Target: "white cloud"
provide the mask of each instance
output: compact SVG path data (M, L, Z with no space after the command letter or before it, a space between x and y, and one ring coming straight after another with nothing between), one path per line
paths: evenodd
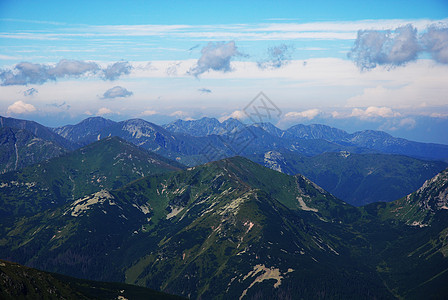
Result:
M104 74L104 78L108 80L115 80L122 75L129 75L132 69L132 65L129 64L129 62L117 62L108 66L103 70Z
M230 62L233 56L241 55L238 51L234 41L226 42L221 42L213 43L211 42L201 50L201 56L197 62L196 66L190 69L189 73L197 77L201 74L210 70L218 71L227 72L231 71Z
M9 106L7 110L7 114L25 114L30 113L36 111L36 108L31 104L26 103L22 101L16 101L16 102Z
M448 118L448 113L431 113L430 116L436 118Z
M102 38L121 37L151 37L184 38L209 41L236 40L242 41L267 40L281 40L288 41L300 39L331 39L350 40L356 38L356 32L363 29L378 30L389 30L410 24L422 31L433 22L448 23L447 19L438 20L418 19L386 19L384 20L375 20L312 22L306 23L291 22L243 24L216 24L194 25L177 24L171 25L113 25L93 26L71 27L69 31L63 32L57 32L41 33L28 31L10 32L1 33L0 37L17 39L54 40L77 37L77 38L90 37Z
M384 118L388 118L400 116L400 114L393 111L391 108L387 107L376 107L372 106L365 109L355 108L352 110L351 117L358 117L361 119L368 119L381 117Z
M349 53L349 57L353 59L358 67L362 70L375 68L378 65L395 66L399 66L416 59L418 54L422 49L418 41L417 34L417 29L410 24L397 28L393 31L375 30L362 30L358 31L357 38L351 52Z
M128 97L134 94L133 93L133 92L127 90L127 89L120 86L116 86L114 87L109 89L104 93L102 98L105 99L121 98Z
M147 110L143 111L140 115L141 116L150 116L158 114L158 112L154 110Z
M27 62L21 62L17 64L12 68L6 69L0 69L0 81L2 86L15 85L42 84L51 80L56 81L57 79L70 77L74 78L78 78L82 76L87 77L98 73L101 78L108 80L116 80L119 76L129 74L133 67L127 62L118 62L108 66L104 70L95 62L63 59L55 64L43 64Z
M448 64L448 27L445 23L445 26L440 26L434 25L430 26L427 32L422 36L422 40L425 46L427 51L431 53L432 57L438 62L441 63Z
M97 115L101 116L111 114L114 112L108 108L104 107L103 107L99 109L96 114Z
M310 120L315 118L321 112L317 109L311 109L303 111L299 112L289 112L285 114L285 118L294 119L306 119Z

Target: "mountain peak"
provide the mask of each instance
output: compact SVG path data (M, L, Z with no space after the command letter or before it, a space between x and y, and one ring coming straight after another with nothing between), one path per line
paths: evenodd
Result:
M384 208L380 208L380 214L386 219L399 219L409 225L422 227L430 225L434 216L438 214L441 211L448 210L448 169L445 170L428 180L416 191L400 199L390 203L387 203ZM371 206L377 205L376 203Z

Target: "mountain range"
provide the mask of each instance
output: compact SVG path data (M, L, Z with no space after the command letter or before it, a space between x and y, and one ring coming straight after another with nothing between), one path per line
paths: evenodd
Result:
M445 145L422 144L394 138L384 133L369 131L351 134L323 125L295 126L283 131L268 123L245 125L231 118L223 122L208 118L195 121L177 121L162 127L139 119L116 122L100 118L89 118L78 124L51 130L33 122L4 118L0 137L4 171L0 176L0 258L28 266L12 265L4 260L0 262L0 285L8 287L6 297L32 289L42 296L75 295L103 298L125 296L117 293L117 285L96 281L127 283L193 299L302 299L343 298L402 299L443 298L448 295L448 171L446 162L433 159L444 154ZM153 292L123 285L120 289L142 295ZM423 156L433 160L424 160L411 153L431 149ZM388 152L407 152L408 156Z
M183 170L147 176L115 190L103 190L37 213L31 216L16 218L14 224L1 226L0 253L1 257L45 270L88 279L132 283L175 294L197 299L316 298L418 298L422 295L431 296L447 295L446 272L448 266L446 233L448 229L448 169L424 184L417 192L391 203L376 203L360 208L346 204L301 175L291 176L262 166L242 157L234 157Z
M350 134L342 130L322 125L295 125L286 130L282 130L269 123L262 123L246 125L234 119L228 119L222 122L212 118L189 121L180 120L161 126L139 119L116 122L99 117L91 117L78 124L49 129L33 122L8 118L2 118L4 124L32 129L36 133L45 132L40 136L35 136L26 129L4 127L0 133L0 138L7 142L0 144L0 152L5 153L0 162L4 172L13 170L58 156L71 149L78 148L108 137L117 136L135 145L186 165L193 166L237 155L246 157L263 165L291 175L299 173L306 176L327 190L348 203L358 206L377 201L392 201L412 192L427 180L448 166L448 146L442 145L418 143L392 137L384 132L367 131ZM58 144L71 145L66 149L55 144L55 132L66 141ZM17 142L11 132L20 131L27 139ZM390 152L403 153L390 155ZM420 157L428 157L424 161Z
M213 118L205 118L189 121L178 120L166 125L161 126L139 119L135 119L119 122L115 122L98 117L85 119L77 125L70 125L52 129L55 132L60 134L72 143L89 143L100 138L115 135L150 150L173 156L177 155L183 159L190 156L204 154L204 148L211 146L218 149L219 154L224 156L243 155L274 150L286 150L308 155L314 155L326 152L347 151L358 153L383 153L404 155L418 158L434 160L448 160L448 145L421 143L393 137L385 132L369 130L357 132L350 134L342 130L319 124L309 125L295 125L286 130L282 130L269 123L258 123L246 125L235 119L231 118L221 122Z

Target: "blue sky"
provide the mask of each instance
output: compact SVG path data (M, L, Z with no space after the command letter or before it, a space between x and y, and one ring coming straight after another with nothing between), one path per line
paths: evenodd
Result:
M243 108L262 90L281 110L281 115L269 121L283 128L299 123L322 123L348 130L377 129L410 139L448 144L448 97L448 3L444 1L370 1L363 4L358 1L218 1L13 1L0 1L0 115L36 120L48 126L56 126L77 122L89 116L99 115L116 120L139 117L157 123L165 123L177 118L192 119L208 116L223 119L233 116L247 121Z

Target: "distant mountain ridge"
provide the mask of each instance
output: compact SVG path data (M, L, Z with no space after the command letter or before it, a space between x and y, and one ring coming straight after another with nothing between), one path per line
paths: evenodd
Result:
M260 151L283 150L293 151L307 155L316 155L324 152L347 151L358 153L374 152L405 155L425 159L448 161L448 145L415 142L400 138L396 138L382 131L366 130L350 134L342 130L319 124L305 125L301 124L295 125L285 130L281 130L270 123L258 123L246 125L235 119L231 118L221 122L214 118L205 117L198 120L191 120L187 121L179 120L161 126L139 119L115 122L97 117L87 119L76 125L69 125L53 129L74 143L84 142L91 142L97 139L112 135L116 135L145 148L172 157L179 155L183 158L190 156L201 155L203 149L210 145L219 150L224 156L241 155ZM238 152L228 147L228 141L238 138L244 143L248 146ZM87 137L82 137L78 132L87 132ZM206 162L200 159L196 164Z
M37 137L27 130L7 127L0 127L0 174L10 171L18 170L26 166L34 164L60 155L68 151L54 142Z
M76 148L76 145L75 145L66 139L59 135L55 133L50 129L36 122L32 121L24 120L20 119L10 118L0 116L0 127L6 127L18 129L26 130L30 132L35 136L42 139L53 142L57 145L68 150L72 150Z
M111 120L100 117L91 117L86 119L75 125L69 125L61 127L53 128L52 129L55 133L74 143L84 146L93 141L93 136L98 135L98 132L107 127L114 125L116 122Z
M259 123L246 125L235 119L231 118L221 122L213 118L185 121L179 120L162 126L140 119L134 119L118 122L98 117L86 119L75 125L70 125L52 129L51 136L57 132L61 134L61 138L74 147L79 147L108 137L117 136L133 144L188 166L193 166L216 160L239 155L253 159L264 165L289 174L302 173L307 175L315 181L348 202L358 206L380 200L390 201L404 195L445 167L444 163L434 162L427 162L401 158L395 161L402 163L401 167L394 162L395 166L403 170L408 169L411 175L386 179L379 173L366 174L352 163L350 171L337 174L338 166L325 172L311 169L309 164L313 164L311 157L324 156L325 153L340 153L347 152L353 154L348 160L341 160L339 154L329 161L329 165L337 161L346 166L358 154L373 154L378 153L403 155L421 159L448 161L448 145L443 145L419 143L393 137L384 132L367 130L350 134L342 130L323 125L295 125L286 130L282 130L269 123ZM27 156L15 153L15 144L10 142L8 147L5 143L4 171L19 169L23 166L59 155L51 149L39 151L35 149L32 153L42 153L42 157L36 155L25 163L16 162L17 157L24 160ZM26 124L33 128L38 125L22 120L16 120L9 118L11 124ZM281 153L284 157L275 155L268 159L261 158L268 153ZM381 190L386 190L385 196L379 199L375 195ZM351 191L350 183L362 184L356 187L356 192ZM375 189L373 193L366 192L371 188ZM32 150L27 147L21 147L26 150ZM48 143L54 143L44 139Z
M349 145L355 147L369 149L383 153L398 154L413 156L419 158L448 160L448 145L415 142L400 138L396 138L385 132L372 130L368 130L360 131L350 134L343 130L320 124L305 125L301 124L295 125L285 130L281 130L270 123L256 123L247 126L250 128L257 127L262 129L274 136L294 141L295 139L316 140L323 140L345 146ZM208 125L217 124L217 120L212 118L205 118L195 121L182 122L176 121L163 126L174 132L188 132L188 128L196 127L195 136L207 136L210 129L207 125L208 131L200 131L204 123ZM216 125L222 133L223 125Z

